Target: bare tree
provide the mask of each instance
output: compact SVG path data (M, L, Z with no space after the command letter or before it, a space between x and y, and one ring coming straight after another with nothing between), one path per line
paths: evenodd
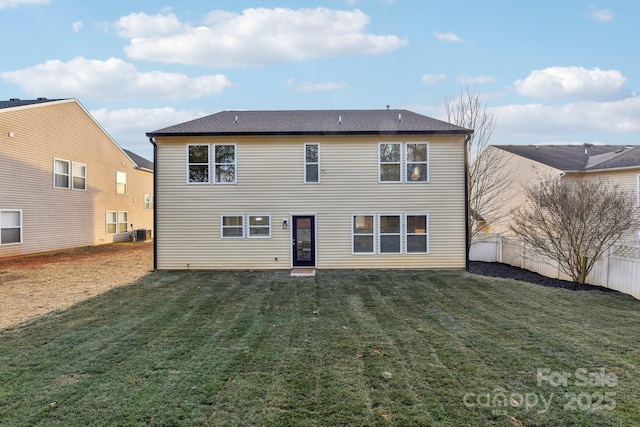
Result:
M494 114L480 99L474 88L466 86L457 99L450 98L445 99L445 107L448 121L452 123L474 131L467 146L467 158L470 163L468 167L468 218L469 252L471 240L480 232L485 231L487 224L502 219L510 213L503 209L507 201L504 196L506 190L513 181L512 174L504 156L499 156L496 150L486 150L493 132L496 126L496 119Z
M640 225L633 201L633 195L601 178L581 178L570 181L551 179L525 189L527 202L515 213L511 227L512 231L522 238L532 249L557 261L560 269L571 277L574 281L584 284L596 261L612 246L631 230L635 230Z

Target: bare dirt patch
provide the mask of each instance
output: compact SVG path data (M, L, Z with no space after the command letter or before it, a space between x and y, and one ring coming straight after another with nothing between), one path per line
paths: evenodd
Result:
M30 320L52 311L65 308L110 289L128 284L149 273L153 267L153 246L151 242L124 242L15 258L0 259L0 329Z

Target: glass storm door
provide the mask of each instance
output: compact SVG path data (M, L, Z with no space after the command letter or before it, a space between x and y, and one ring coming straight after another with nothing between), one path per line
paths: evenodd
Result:
M292 218L293 224L292 232L293 232L292 240L293 238L293 267L315 267L315 216L295 216Z

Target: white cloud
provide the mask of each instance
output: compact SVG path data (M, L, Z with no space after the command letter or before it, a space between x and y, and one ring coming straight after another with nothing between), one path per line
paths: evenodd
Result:
M174 14L161 14L152 16L141 13L129 15L118 20L114 25L121 36L130 39L130 44L124 49L128 56L135 59L212 66L247 66L322 57L335 57L366 54L380 54L393 51L407 44L407 40L391 35L375 35L364 31L371 18L359 10L345 11L322 8L293 10L286 8L257 8L244 10L240 15L222 11L214 11L207 15L204 25L196 26L180 22Z
M460 43L464 41L464 40L455 34L453 33L448 33L434 32L434 37L439 40L441 41L453 43Z
M494 108L497 119L496 135L513 143L518 143L520 138L529 138L534 137L541 141L544 138L562 139L568 136L574 139L577 134L598 132L607 133L623 133L640 131L640 97L635 96L621 100L608 102L582 102L553 106L539 104L511 105Z
M72 23L72 28L75 33L78 33L80 30L84 25L85 24L81 21L76 21Z
M425 84L436 84L442 81L446 80L446 74L442 73L435 73L431 74L424 74L421 79L421 81Z
M181 111L168 107L151 109L131 108L120 110L109 110L104 108L91 110L90 113L121 147L128 149L149 160L153 160L153 153L152 146L145 134L146 132L150 132L176 124L202 117L208 114L202 111Z
M116 99L139 97L172 98L194 98L219 93L232 84L224 75L207 75L193 78L183 74L156 71L148 72L140 72L131 64L116 58L110 58L104 61L78 57L67 62L51 60L35 66L16 71L0 73L0 80L16 84L30 94L52 97L66 97Z
M321 91L330 91L342 89L346 86L346 82L320 82L320 83L308 81L304 82L298 82L294 79L288 79L288 86L293 88L295 92L306 93Z
M541 70L534 70L524 79L513 82L517 92L522 95L550 99L558 99L570 97L577 97L582 99L601 100L609 100L622 97L623 91L623 86L627 80L618 70L603 70L596 68L589 70L582 67L551 67Z
M594 7L590 7L589 14L590 18L595 21L600 22L608 22L613 20L614 16L613 10L605 9L597 9Z
M24 5L33 4L48 4L50 0L0 0L0 10L11 8L16 8Z
M495 82L496 78L492 76L468 76L466 77L461 77L457 78L457 81L464 84L472 85L477 84L481 84Z

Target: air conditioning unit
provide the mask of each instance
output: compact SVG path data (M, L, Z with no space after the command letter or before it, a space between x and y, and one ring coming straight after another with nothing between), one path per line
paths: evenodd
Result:
M136 232L136 241L141 242L146 241L147 239L147 232L148 230L150 234L150 230L142 229L137 229Z

